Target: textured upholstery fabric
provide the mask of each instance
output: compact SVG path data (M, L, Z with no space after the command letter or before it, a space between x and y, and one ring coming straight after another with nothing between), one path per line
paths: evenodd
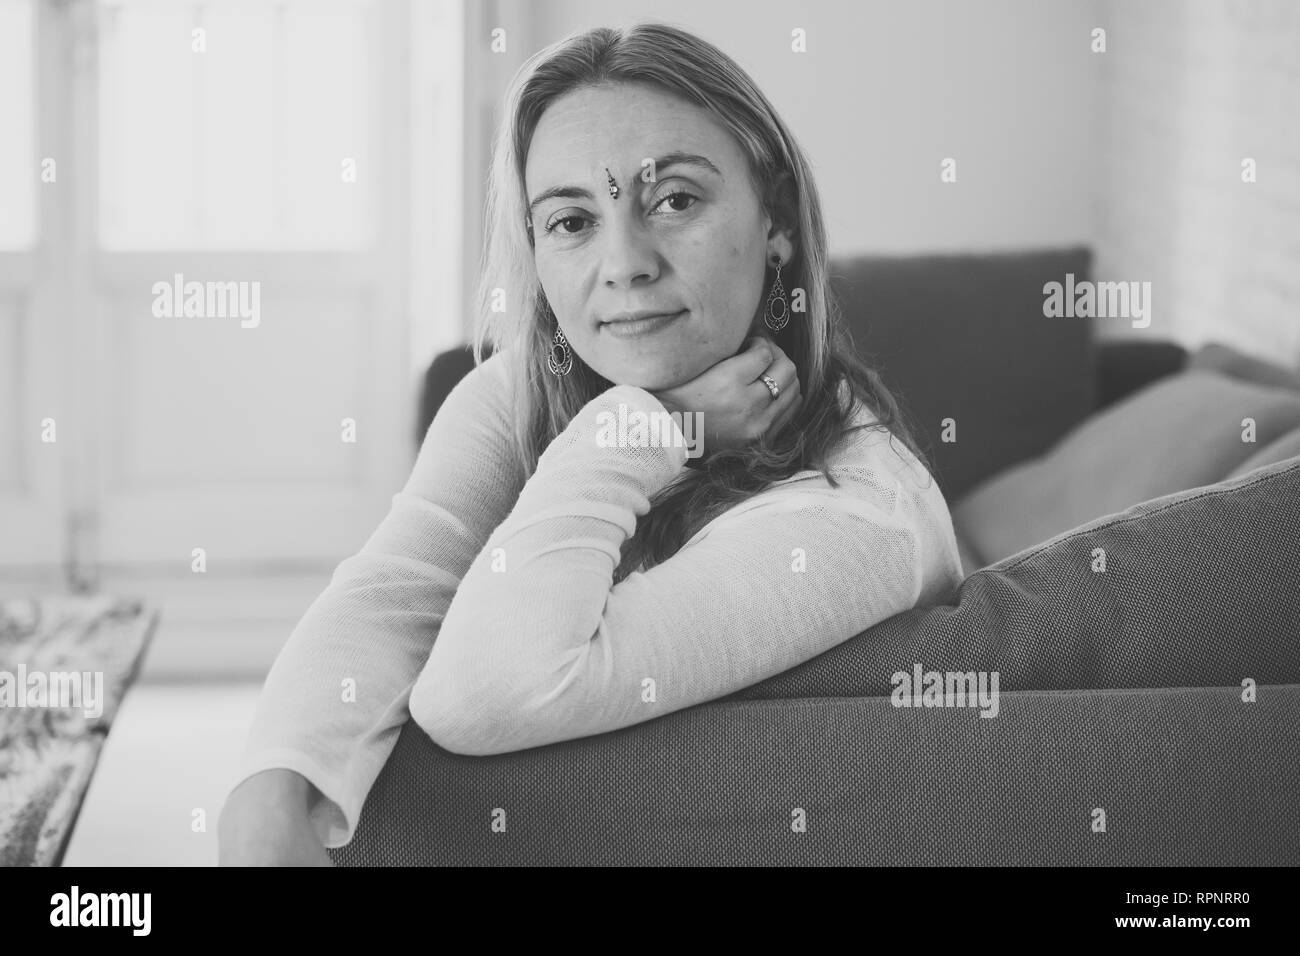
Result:
M1087 521L1155 497L1223 480L1255 451L1300 426L1300 393L1231 378L1210 370L1191 370L1166 378L1090 418L1060 441L1048 454L1008 470L975 489L952 507L954 526L986 560L993 562ZM1256 421L1256 444L1242 442L1242 421L1249 417Z
M1258 702L1244 705L1236 688L1005 694L998 718L982 720L974 710L907 711L880 697L711 704L610 735L506 757L462 758L439 749L409 723L373 791L352 843L329 852L339 865L1291 865L1300 864L1300 789L1296 788L1300 685L1260 687ZM807 832L792 832L793 807L806 811ZM1090 829L1095 807L1106 813L1106 833ZM495 833L490 824L495 810L504 811L505 831Z
M1080 248L1024 253L848 258L833 262L832 284L858 353L880 371L886 383L904 400L948 500L954 501L981 480L1014 463L1040 454L1093 410L1096 355L1089 320L1043 317L1043 285L1072 273L1078 281L1088 276L1090 251ZM956 420L957 442L942 442L943 420Z
M500 756L473 758L448 754L408 723L366 803L353 842L329 852L340 864L963 864L1300 864L1299 782L1300 685L1300 461L1287 461L1211 486L1187 490L1109 515L975 573L963 583L957 604L902 613L800 666L730 696L617 732ZM1001 708L991 720L968 708L904 709L892 707L890 675L918 664L928 669L1000 672ZM1258 700L1243 703L1240 686L1246 677L1258 684ZM806 811L807 832L792 832L793 808ZM1091 828L1095 807L1106 811L1106 833ZM1106 572L1093 570L1097 548L1106 550Z

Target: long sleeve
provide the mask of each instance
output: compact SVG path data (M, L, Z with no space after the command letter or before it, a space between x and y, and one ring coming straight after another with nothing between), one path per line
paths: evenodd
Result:
M948 595L960 580L960 565L946 503L934 482L909 452L899 457L878 437L852 441L835 489L817 472L804 472L745 501L708 524L667 561L612 583L622 546L649 509L649 498L685 466L685 452L672 444L608 446L600 429L620 411L667 414L656 398L639 387L616 386L589 402L545 452L513 509L466 573L409 703L412 716L436 743L453 752L478 755L508 752L617 729L733 692L809 659L893 614Z
M496 354L461 379L440 408L425 437L411 475L380 525L356 554L339 563L329 584L303 615L273 665L260 696L235 785L262 769L287 768L305 775L324 796L311 808L311 818L326 847L349 842L362 806L409 715L407 704L410 691L424 664L463 574L496 526L505 518L526 481L509 433L513 415L502 353Z

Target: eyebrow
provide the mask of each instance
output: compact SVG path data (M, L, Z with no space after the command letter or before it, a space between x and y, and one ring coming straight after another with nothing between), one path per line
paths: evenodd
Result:
M691 166L710 171L719 177L725 179L716 165L705 156L678 151L673 151L653 161L657 180L662 170L677 166ZM551 199L560 198L583 199L593 199L593 194L584 187L570 185L552 187L542 192L530 202L529 209L530 218L539 205ZM638 178L639 174L634 174L633 179Z

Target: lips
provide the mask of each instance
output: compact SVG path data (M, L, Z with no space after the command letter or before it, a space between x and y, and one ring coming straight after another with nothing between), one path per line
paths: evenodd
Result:
M607 334L620 338L633 338L653 334L675 324L676 320L685 314L685 309L677 312L644 312L628 313L603 323L601 327Z
M654 311L645 310L641 311L633 311L621 313L603 321L602 324L613 324L621 322L638 321L649 318L660 318L675 315L681 310L671 311Z

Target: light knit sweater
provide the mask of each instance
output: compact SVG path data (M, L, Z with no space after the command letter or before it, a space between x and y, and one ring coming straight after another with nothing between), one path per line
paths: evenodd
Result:
M466 754L501 753L614 730L729 694L801 663L901 611L950 600L963 575L947 503L936 482L903 443L879 428L848 432L830 463L837 490L816 470L803 471L764 490L712 520L665 562L613 584L621 549L655 493L686 466L686 448L670 444L602 447L602 412L667 413L650 391L618 385L589 402L547 448L528 478L514 448L507 352L498 352L459 381L435 416L406 485L393 499L390 512L357 554L344 560L290 635L268 676L256 710L236 784L262 769L285 768L302 773L320 792L310 817L326 847L349 842L365 799L409 715L443 748ZM859 405L855 422L876 421Z

